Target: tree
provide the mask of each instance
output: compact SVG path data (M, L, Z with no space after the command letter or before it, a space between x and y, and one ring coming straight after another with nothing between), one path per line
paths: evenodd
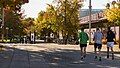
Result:
M28 34L30 34L30 32L34 32L35 31L35 27L34 24L35 26L34 19L35 18L26 18L22 20L21 25L22 23L23 33L27 35Z
M19 31L23 31L19 28L21 28L21 23L20 23L22 18L21 5L22 5L29 2L29 0L0 0L0 9L1 7L0 12L1 10L0 16L1 14L3 19L4 17L4 21L1 26L2 26L3 30L2 29L3 33L2 32L4 38L4 33L6 33L6 29L4 28L10 28L8 29L15 31L11 33L13 33L13 34L17 35L21 32ZM4 12L5 13L2 12L3 10Z
M115 22L119 20L120 20L120 7L119 3L117 3L114 1L113 0L112 5L111 9L109 4L105 7L108 7L108 9L106 9L105 14L107 19L111 22ZM117 24L120 24L118 21Z
M80 22L79 24L79 9L81 6L81 4L77 4L80 2L77 0L71 0L73 1L69 0L64 0L66 1L60 0L54 0L54 4L52 5L50 4L49 3L47 8L46 11L42 11L38 14L38 18L36 18L35 23L35 29L36 27L37 31L42 32L40 31L44 32L48 32L43 34L45 34L49 35L51 32L56 34L57 35L60 33L58 32L62 32L63 36L70 35L75 35L77 33L79 26Z
M120 34L120 2L113 1L111 7L109 3L108 2L106 7L108 8L105 10L105 13L107 20L113 23L114 24L115 24L119 25L119 34ZM120 36L119 37L119 49L120 47Z
M57 2L59 7L58 8L58 13L57 11L58 17L62 18L60 19L56 18L61 21L57 21L60 22L57 24L62 23L58 26L62 26L59 28L61 29L60 32L62 32L62 36L66 37L67 34L68 37L72 37L70 36L73 35L75 39L77 37L77 33L79 28L80 23L79 22L79 9L80 9L82 5L81 3L80 5L78 0L58 0Z

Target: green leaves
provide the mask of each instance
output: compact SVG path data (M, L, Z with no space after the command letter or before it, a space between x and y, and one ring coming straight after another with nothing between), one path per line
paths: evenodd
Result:
M19 11L21 11L21 7L25 2L22 1L24 0L0 0L0 6L1 10L0 11L0 15L2 15L2 11L1 13L2 9L3 8L4 8L5 14L4 13L5 17L4 15L5 21L4 25L5 24L4 28L6 28L6 27L13 30L14 32L12 33L16 35L20 34L21 31L22 33L22 27L23 29L21 22L22 16L22 12Z
M55 33L62 32L65 34L73 35L73 34L77 33L79 26L79 17L78 19L79 15L79 12L80 4L77 3L79 3L78 0L64 0L66 1L60 0L56 0L54 1L55 5L56 6L50 5L52 4L47 4L48 6L46 10L47 11L43 11L39 12L38 17L37 19L36 17L35 24L35 28L38 29L36 30L40 32L46 30L46 31L49 30Z
M35 27L34 24L35 26L34 19L32 18L27 18L23 20L22 21L22 25L24 29L23 28L24 32L24 33L29 34L31 30L33 33L35 31Z

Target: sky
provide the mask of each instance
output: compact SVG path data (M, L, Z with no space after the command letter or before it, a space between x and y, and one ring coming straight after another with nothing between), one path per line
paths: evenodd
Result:
M52 0L29 0L29 3L27 3L22 6L22 10L25 10L25 15L27 15L27 17L31 17L36 18L38 14L41 10L46 10L44 9L48 6L45 4L50 3L48 4L52 3Z
M48 3L51 4L53 0L29 0L29 3L27 3L22 6L22 10L25 10L24 15L26 15L26 17L38 18L37 17L38 13L42 10L45 10L47 6L46 4ZM108 3L112 1L113 0L91 0L92 2L92 9L104 9L107 2ZM89 0L85 0L85 2L83 4L83 9L88 9L89 4Z

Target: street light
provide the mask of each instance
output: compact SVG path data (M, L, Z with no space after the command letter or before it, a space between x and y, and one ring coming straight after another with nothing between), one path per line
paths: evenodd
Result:
M63 17L64 15L64 21L63 26L64 24L64 30L67 31L66 28L67 28L66 25L66 7L67 9L66 4L67 0L64 0L64 8L65 6ZM64 33L63 37L64 35L63 39L63 43L66 44L67 40L66 42L66 32L64 32Z
M91 12L92 8L91 4L91 0L89 0L89 44L91 44Z

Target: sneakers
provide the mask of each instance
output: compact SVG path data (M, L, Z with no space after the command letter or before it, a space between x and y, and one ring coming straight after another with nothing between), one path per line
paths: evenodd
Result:
M107 58L109 58L109 55L107 55Z
M81 61L83 58L85 57L81 57Z
M112 60L114 60L114 54L112 52Z
M97 56L95 56L94 59L97 59Z
M81 57L81 60L85 58L87 56L85 55Z
M112 53L112 60L114 60L114 55ZM109 55L107 55L107 58L109 58Z
M93 58L98 60L101 61L101 57L99 57L96 56Z
M82 56L85 58L86 56L87 55Z
M112 57L112 60L114 60L114 57Z
M99 57L99 61L101 61L101 57Z

